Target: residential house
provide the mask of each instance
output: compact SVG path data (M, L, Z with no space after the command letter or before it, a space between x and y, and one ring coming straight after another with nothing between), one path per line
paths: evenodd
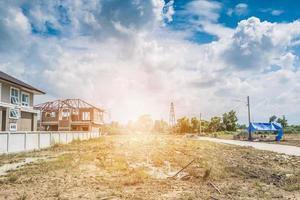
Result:
M37 115L38 111L33 109L34 100L34 96L37 95L45 94L44 92L36 88L1 71L0 72L0 113L1 131L37 131Z
M41 117L39 122L39 126L40 130L51 131L100 131L103 124L103 116L104 110L96 107L82 100L78 99L68 99L64 100L59 100L48 102L34 106L41 111Z

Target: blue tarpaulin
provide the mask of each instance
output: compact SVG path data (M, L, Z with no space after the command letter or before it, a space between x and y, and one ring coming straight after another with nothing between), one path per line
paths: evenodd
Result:
M276 137L276 141L280 141L282 138L284 133L281 124L275 123L254 123L252 122L248 128L248 131L252 132L259 131L277 131L278 133L278 135Z

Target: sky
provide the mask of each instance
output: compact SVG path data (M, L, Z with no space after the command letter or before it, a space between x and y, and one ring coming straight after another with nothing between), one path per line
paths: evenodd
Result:
M290 124L300 124L300 72L299 68L300 42L300 4L293 0L247 0L243 1L227 0L222 1L200 0L57 0L50 1L41 0L2 0L0 4L0 69L45 91L46 95L36 96L35 104L51 100L67 98L80 98L106 110L108 120L117 120L125 123L143 114L149 114L155 119L168 119L170 103L174 101L176 118L184 116L199 116L200 112L205 120L233 109L238 113L239 123L247 123L246 97L250 96L252 121L267 121L271 115L286 116Z

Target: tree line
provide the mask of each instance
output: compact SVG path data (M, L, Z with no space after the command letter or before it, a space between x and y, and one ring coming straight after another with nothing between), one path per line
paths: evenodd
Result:
M229 131L236 131L239 126L237 123L238 119L235 111L231 110L231 111L225 113L221 116L215 116L208 120L201 120L201 123L199 118L193 117L192 118L184 117L178 119L176 124L174 127L170 127L166 121L162 120L152 120L151 115L143 115L139 117L136 121L129 121L127 125L122 125L117 122L112 122L104 127L104 131L111 134L128 133L133 132L170 133L175 133L179 134L190 133L200 133L200 122L201 124L201 128L202 132L206 132Z
M236 131L239 126L237 123L238 119L235 111L231 110L232 111L226 112L221 116L215 116L213 117L209 120L201 120L195 117L190 118L184 117L177 120L177 123L174 129L175 132L180 134L187 133L200 133L200 122L201 124L201 131L204 132L208 133L222 131Z

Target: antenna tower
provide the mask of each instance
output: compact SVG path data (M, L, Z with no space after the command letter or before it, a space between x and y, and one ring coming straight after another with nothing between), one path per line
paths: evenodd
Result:
M170 107L169 122L169 126L174 127L176 123L175 118L175 111L173 102L172 101Z

